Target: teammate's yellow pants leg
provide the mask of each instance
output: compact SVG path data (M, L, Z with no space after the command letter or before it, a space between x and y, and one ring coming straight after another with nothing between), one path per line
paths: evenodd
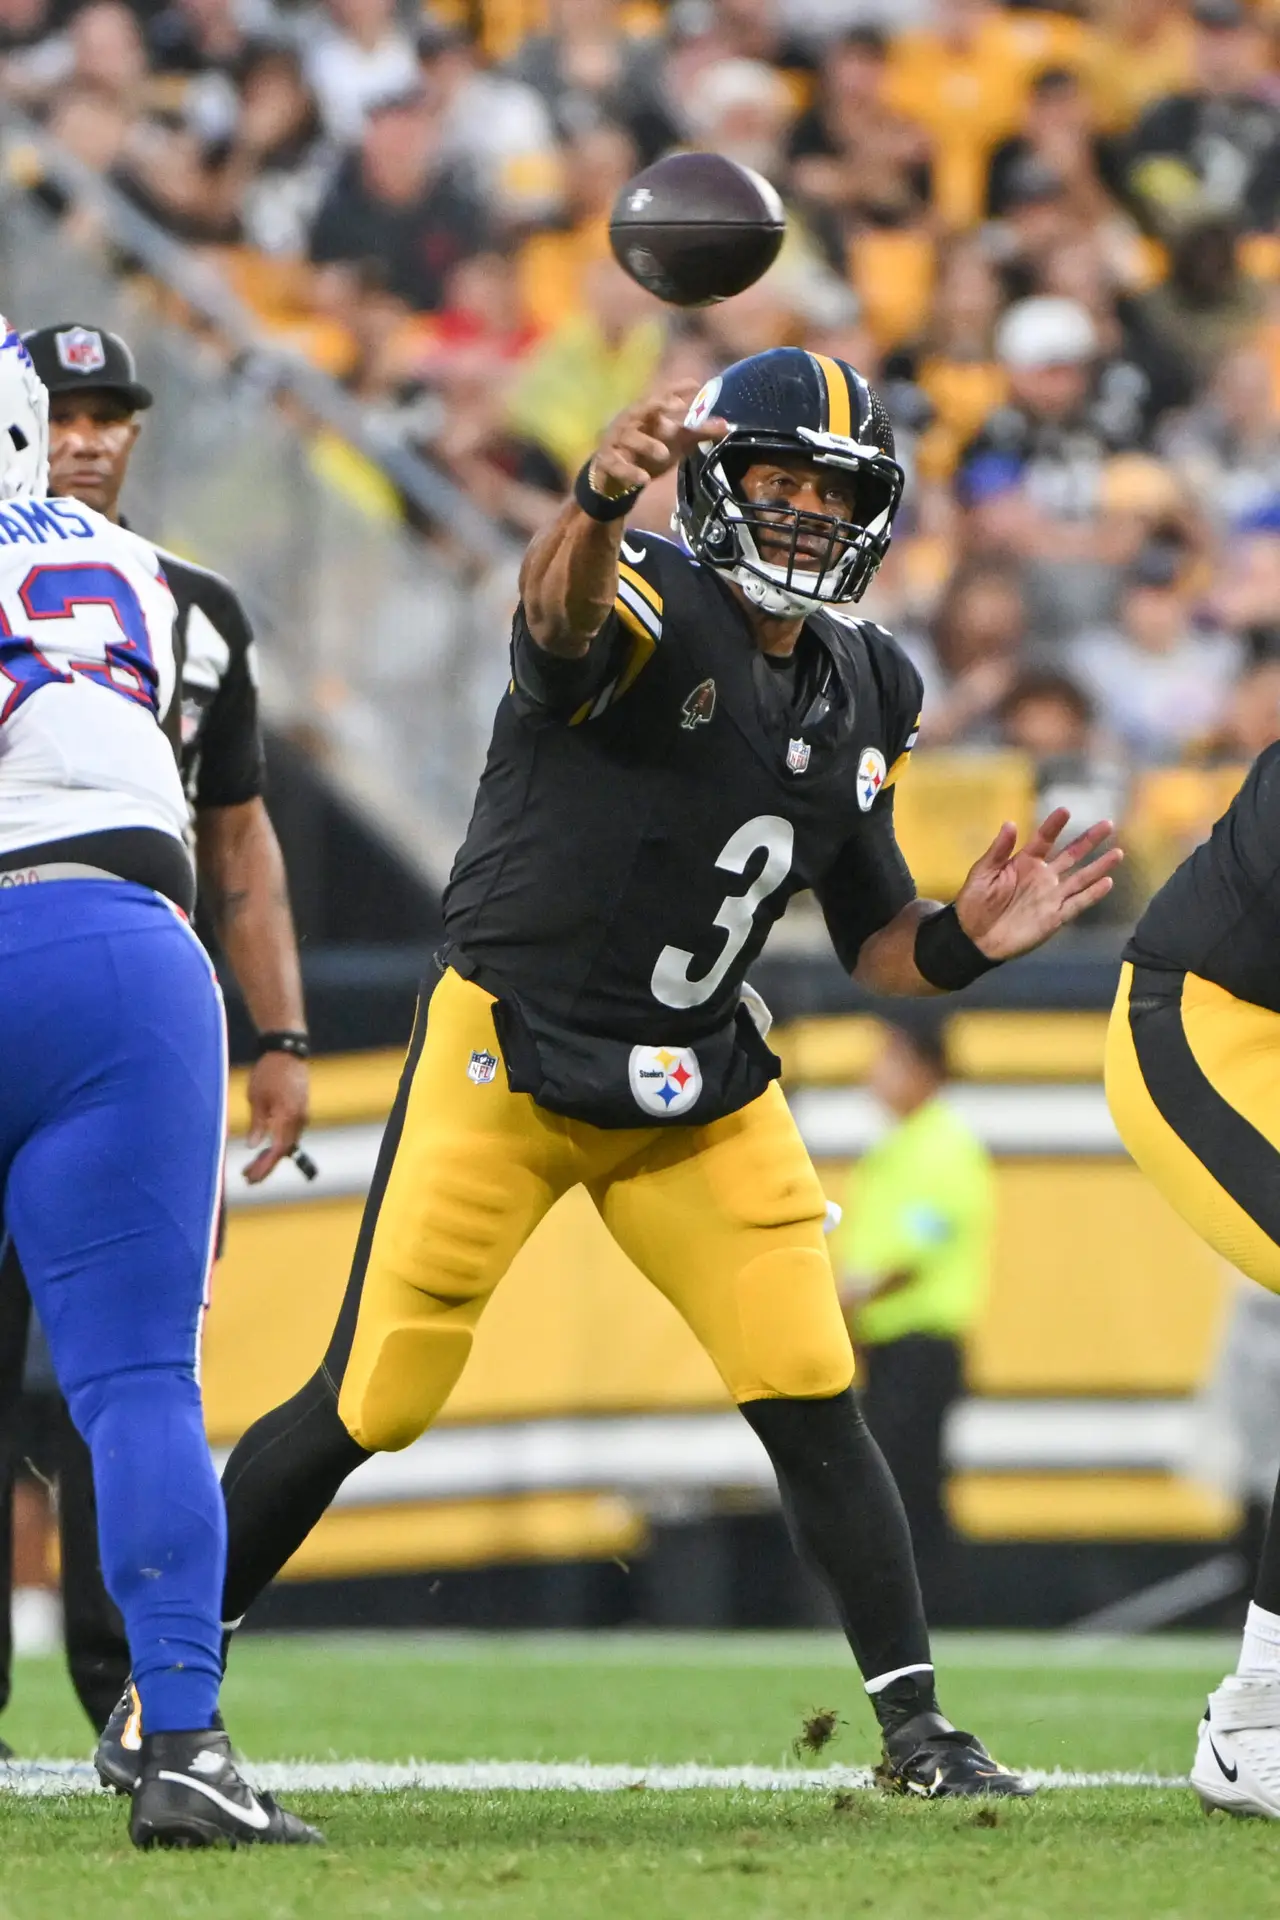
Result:
M1280 1015L1238 999L1195 975L1165 974L1125 965L1109 1027L1106 1057L1106 1093L1118 1131L1131 1156L1187 1222L1228 1262L1273 1290L1280 1291Z
M447 972L418 1022L363 1222L347 1296L325 1365L339 1392L339 1416L354 1439L369 1451L405 1447L431 1423L465 1364L480 1312L515 1255L557 1198L579 1182L586 1185L620 1244L685 1317L736 1398L833 1396L850 1383L854 1364L822 1235L824 1198L803 1143L776 1086L739 1113L704 1128L604 1130L550 1113L508 1088L487 994Z

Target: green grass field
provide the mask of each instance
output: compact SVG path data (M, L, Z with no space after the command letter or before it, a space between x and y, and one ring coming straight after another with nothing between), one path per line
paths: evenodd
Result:
M141 1857L127 1846L121 1802L73 1791L36 1799L0 1793L0 1920L365 1920L436 1915L492 1920L772 1920L865 1914L892 1920L1155 1920L1198 1920L1226 1909L1252 1917L1280 1908L1280 1826L1206 1818L1186 1788L1113 1786L1044 1790L1033 1802L990 1809L892 1802L846 1784L837 1770L829 1786L794 1790L658 1789L291 1792L288 1800L327 1831L324 1852ZM224 1702L233 1737L254 1760L309 1763L504 1762L863 1768L876 1756L873 1722L838 1643L824 1636L735 1637L246 1639L236 1652ZM1202 1639L1102 1645L1057 1638L943 1639L939 1651L944 1708L1010 1763L1065 1772L1183 1775L1204 1695L1230 1663L1231 1647ZM84 1759L89 1742L58 1662L26 1661L0 1730L23 1757ZM792 1743L815 1708L837 1708L843 1721L822 1759L794 1760Z

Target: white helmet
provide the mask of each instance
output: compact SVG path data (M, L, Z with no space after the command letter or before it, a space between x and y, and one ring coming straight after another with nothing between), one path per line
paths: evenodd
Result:
M21 335L0 315L3 338L0 342L0 501L25 496L43 497L48 491L48 392L40 379Z

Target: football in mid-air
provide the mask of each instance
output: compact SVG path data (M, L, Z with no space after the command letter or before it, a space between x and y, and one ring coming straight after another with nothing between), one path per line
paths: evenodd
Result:
M785 212L776 190L756 172L715 153L686 152L669 155L640 172L622 189L614 205L610 225L610 242L619 265L640 285L666 303L682 308L708 305L740 293L757 281L778 256L785 230Z

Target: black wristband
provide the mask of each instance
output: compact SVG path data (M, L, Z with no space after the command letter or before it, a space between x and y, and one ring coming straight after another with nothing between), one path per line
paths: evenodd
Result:
M592 462L588 460L580 470L575 481L573 491L575 502L587 516L600 523L608 523L626 517L643 489L637 487L616 498L601 494L592 486L589 475Z
M308 1034L300 1030L269 1030L258 1034L256 1042L256 1058L260 1059L269 1052L281 1052L303 1060L309 1059L311 1051Z
M962 989L1001 963L986 956L965 932L959 920L955 906L951 904L923 919L918 926L914 946L914 960L917 970L932 985L947 992Z

